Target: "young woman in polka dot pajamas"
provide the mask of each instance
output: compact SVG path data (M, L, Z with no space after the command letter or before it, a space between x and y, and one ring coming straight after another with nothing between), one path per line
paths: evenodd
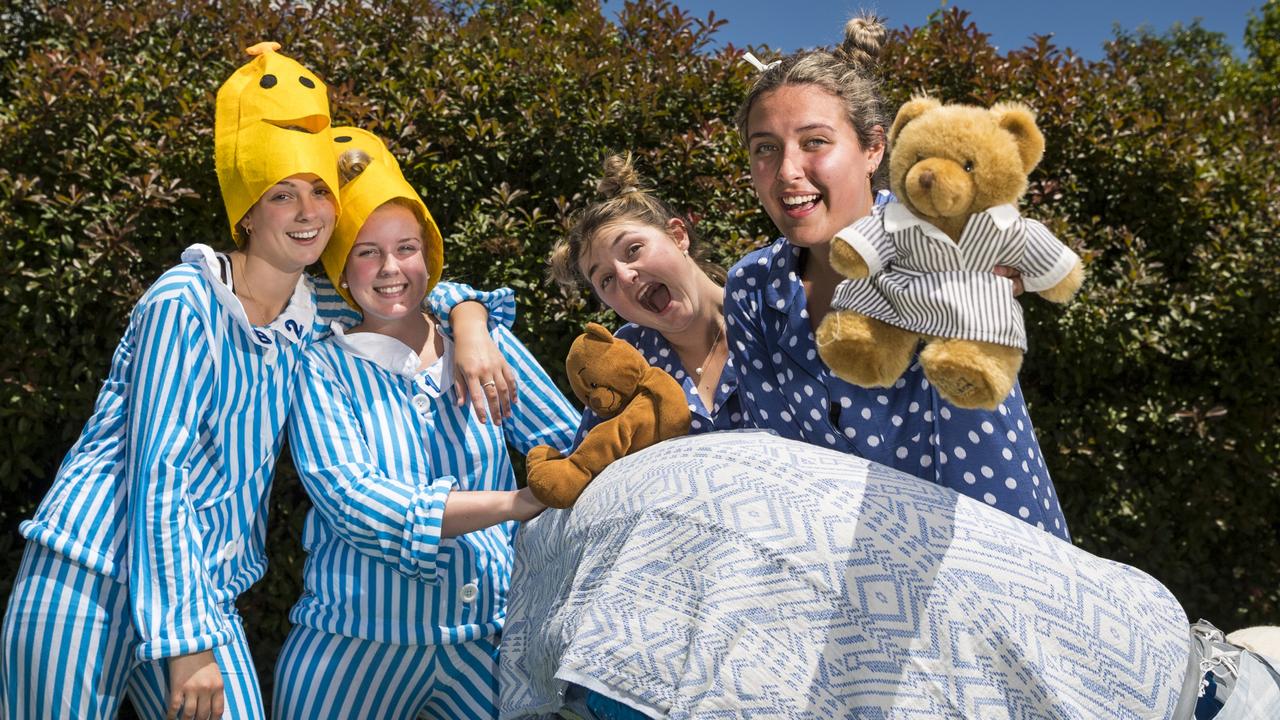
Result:
M885 129L889 121L869 71L885 31L877 20L855 19L849 23L845 44L833 54L821 51L795 54L763 70L737 115L739 131L748 146L754 187L767 213L785 237L747 256L729 271L724 312L744 409L757 424L789 437L854 454L904 471L978 499L1066 539L1070 538L1018 384L996 411L961 410L943 401L916 363L889 389L863 389L832 376L818 357L814 334L842 277L828 263L829 244L837 231L871 212L876 171L885 155Z
M604 175L597 187L605 199L589 206L578 215L568 236L556 247L550 262L554 280L570 290L588 283L602 301L628 322L614 336L636 346L652 366L669 373L684 388L690 409L692 434L752 426L740 402L736 372L729 360L723 317L723 269L700 259L699 247L691 224L654 195L644 189L629 156L613 156L605 161ZM600 420L587 408L574 445Z

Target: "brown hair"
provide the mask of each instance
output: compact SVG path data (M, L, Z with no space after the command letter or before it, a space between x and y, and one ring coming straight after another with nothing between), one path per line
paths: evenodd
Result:
M604 159L602 176L597 183L596 190L604 199L593 203L573 216L568 234L555 245L549 259L549 276L563 288L574 290L590 284L579 269L579 261L597 232L603 227L614 223L631 221L646 224L667 233L670 219L679 219L684 223L689 239L689 254L706 274L719 285L725 285L727 275L725 269L704 257L704 251L688 218L676 212L666 203L645 188L642 180L635 168L631 152L623 155L613 154Z
M736 115L736 123L740 138L746 145L748 134L747 121L754 102L763 95L786 85L814 85L827 91L840 100L862 147L870 149L886 144L886 135L890 120L887 115L877 75L879 55L887 34L883 20L872 13L864 13L846 22L844 43L831 52L818 50L793 53L760 73ZM873 191L887 186L887 162L881 162L872 180Z

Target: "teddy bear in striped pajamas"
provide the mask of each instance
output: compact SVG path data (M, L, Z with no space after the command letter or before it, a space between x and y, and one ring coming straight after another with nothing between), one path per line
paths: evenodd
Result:
M1083 282L1081 259L1039 222L1022 217L1014 205L1026 190L1028 175L1043 155L1044 140L1031 111L1021 104L999 104L990 109L961 105L943 105L931 98L916 97L901 108L890 130L890 186L896 198L839 232L831 246L831 266L849 278L840 284L816 336L821 357L837 376L863 387L891 387L909 367L921 338L927 342L919 357L926 376L946 400L961 408L995 409L1011 391L1027 345L1021 307L1013 296L1010 279L992 273L997 264L1019 270L1025 288L1059 304L1070 300Z

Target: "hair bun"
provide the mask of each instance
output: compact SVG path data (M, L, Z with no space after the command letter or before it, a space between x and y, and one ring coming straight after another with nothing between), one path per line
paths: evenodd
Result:
M630 152L623 154L614 154L607 157L603 164L603 173L596 186L597 192L606 199L612 199L623 195L641 190L641 179L635 168L632 154Z
M844 62L862 69L870 69L876 66L887 35L887 29L882 19L873 13L864 13L849 20L845 27L845 39L835 53Z
M350 182L358 176L368 167L372 160L366 152L357 148L353 148L342 153L338 159L338 171L343 184Z

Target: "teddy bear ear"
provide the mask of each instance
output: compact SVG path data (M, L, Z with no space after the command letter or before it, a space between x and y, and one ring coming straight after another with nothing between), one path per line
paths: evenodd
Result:
M890 144L894 143L905 125L930 110L940 107L941 103L936 99L924 96L915 96L900 108L891 128L888 139Z
M991 111L995 116L998 126L1012 135L1017 145L1025 173L1030 173L1042 158L1045 146L1044 137L1037 127L1034 113L1026 106L1020 103L1001 103L993 107Z
M606 342L612 342L614 338L608 329L597 323L591 322L587 324L585 333L589 338Z

